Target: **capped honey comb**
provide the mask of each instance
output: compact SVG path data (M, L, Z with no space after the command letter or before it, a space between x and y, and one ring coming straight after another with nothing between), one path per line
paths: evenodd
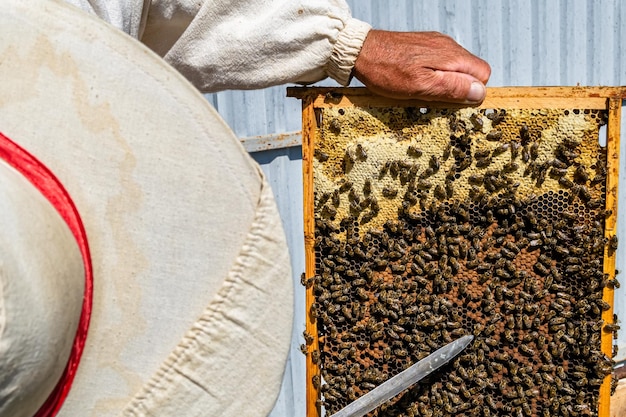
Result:
M598 416L601 388L608 383L612 368L612 352L606 350L606 339L617 330L608 291L618 284L613 271L607 271L607 259L613 257L618 238L606 232L614 223L614 200L607 197L607 149L599 143L599 129L608 121L608 109L598 108L508 106L452 109L408 105L362 106L342 103L345 91L320 94L327 105L317 109L309 161L312 178L313 268L303 279L312 296L308 311L316 341L304 349L317 371L310 377L327 416L332 414L391 377L456 338L470 333L476 338L452 363L369 414L378 416Z

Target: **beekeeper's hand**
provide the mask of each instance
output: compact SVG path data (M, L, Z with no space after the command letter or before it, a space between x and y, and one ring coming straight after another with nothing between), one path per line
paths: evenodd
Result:
M489 78L491 70L488 63L467 51L447 35L435 32L393 32L377 30L370 30L354 66L354 75L373 92L388 97L400 99L420 99L430 101L439 101L477 104L482 102L485 96L485 85Z

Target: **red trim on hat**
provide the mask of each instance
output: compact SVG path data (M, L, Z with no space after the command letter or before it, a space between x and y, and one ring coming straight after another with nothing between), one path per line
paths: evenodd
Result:
M81 252L85 269L85 290L81 315L69 360L61 378L50 395L34 417L52 417L57 414L69 392L84 348L92 307L93 278L91 261L86 233L78 212L68 193L61 183L49 169L32 155L15 143L0 133L0 158L4 160L28 179L53 205L69 227L74 236Z

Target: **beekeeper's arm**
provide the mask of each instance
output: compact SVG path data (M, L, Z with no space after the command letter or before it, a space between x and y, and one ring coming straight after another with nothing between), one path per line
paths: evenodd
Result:
M329 76L345 86L353 74L376 93L398 98L418 98L435 100L480 102L484 97L484 85L491 74L488 64L468 52L449 37L431 32L404 33L372 30L369 24L353 18L344 0L137 0L131 1L93 0L67 0L89 9L142 41L175 67L204 93L227 89L253 89L290 82L316 82Z

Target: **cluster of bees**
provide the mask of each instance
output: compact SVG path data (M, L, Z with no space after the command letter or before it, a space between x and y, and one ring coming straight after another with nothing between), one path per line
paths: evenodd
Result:
M603 122L604 112L505 110L422 111L407 107L385 122L387 140L351 137L345 128L352 123L366 133L369 114L343 109L326 120L315 151L315 237L316 275L302 281L314 290L315 300L308 312L317 321L320 350L310 354L322 370L311 382L322 391L320 402L328 416L450 341L469 333L476 337L470 346L442 370L371 413L380 416L597 416L599 387L612 371L613 360L600 349L601 332L617 332L618 325L602 321L602 313L612 307L602 299L604 288L620 284L603 270L604 250L615 251L617 238L604 238L604 220L613 214L605 209L606 153L598 144L598 128ZM305 344L311 344L313 336L305 332Z

